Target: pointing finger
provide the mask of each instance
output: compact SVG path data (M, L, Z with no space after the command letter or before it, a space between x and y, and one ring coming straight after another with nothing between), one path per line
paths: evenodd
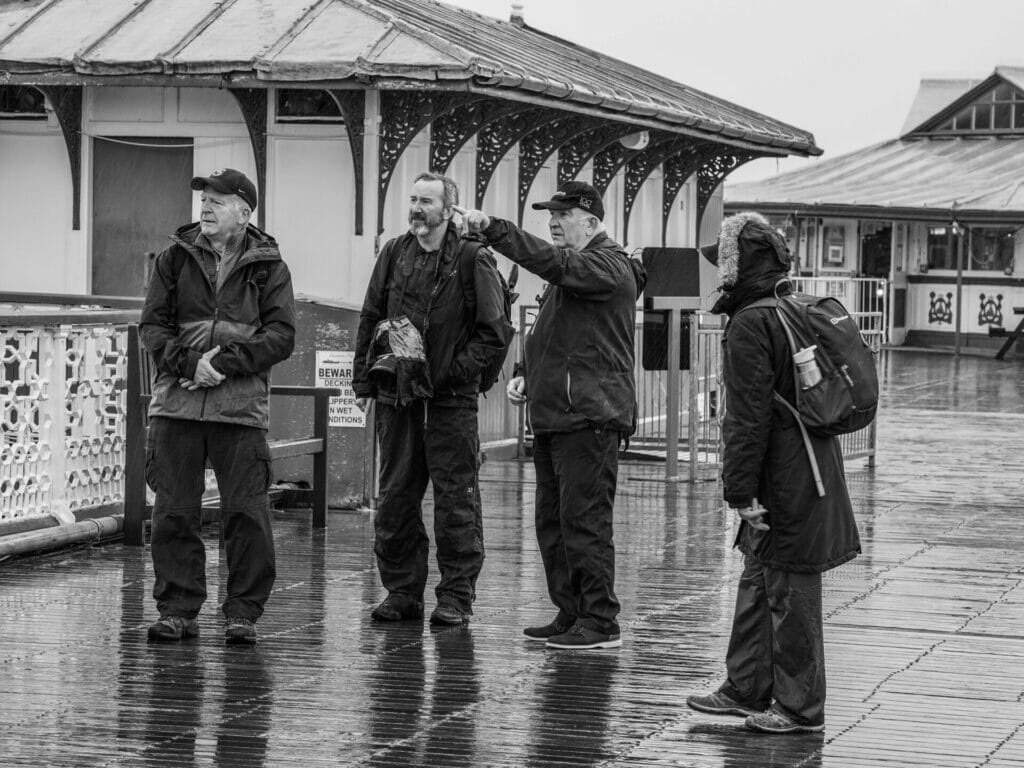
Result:
M465 215L467 212L467 210L457 205L453 205L452 210L461 215Z

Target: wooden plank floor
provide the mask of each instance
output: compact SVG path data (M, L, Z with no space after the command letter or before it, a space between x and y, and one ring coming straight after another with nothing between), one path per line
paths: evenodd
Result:
M145 627L154 617L149 552L110 545L0 563L0 766L267 766L490 766L911 767L1024 766L1024 363L893 351L883 361L885 401L879 420L879 458L873 471L854 461L849 478L864 543L864 556L826 576L825 601L829 694L825 734L781 737L747 733L739 720L698 714L684 706L685 695L711 689L720 681L740 558L730 547L734 523L721 512L715 483L665 488L658 465L631 464L622 471L616 523L618 593L623 604L624 647L616 652L554 652L523 641L520 628L552 617L532 529L533 472L529 464L490 462L483 472L487 555L473 621L467 628L436 631L423 622L384 627L369 622L369 608L382 597L372 555L372 521L362 513L332 512L327 534L315 533L303 517L283 513L276 522L280 575L254 650L224 647L214 603L203 612L201 639L172 646L146 644ZM226 575L212 530L207 551L210 593L222 595Z

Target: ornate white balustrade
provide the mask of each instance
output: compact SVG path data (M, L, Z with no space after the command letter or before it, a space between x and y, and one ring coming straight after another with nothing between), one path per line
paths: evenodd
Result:
M14 312L0 312L0 422L4 436L0 446L0 525L51 516L69 523L93 509L122 506L124 487L126 384L126 323L133 313L104 311L42 312L22 309Z

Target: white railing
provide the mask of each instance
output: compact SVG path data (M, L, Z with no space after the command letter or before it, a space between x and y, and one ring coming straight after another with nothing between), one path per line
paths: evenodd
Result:
M4 366L0 385L0 419L4 435L0 448L0 525L50 516L63 523L73 522L82 510L120 504L123 499L125 446L126 324L132 313L82 310L67 313L0 310L0 361Z

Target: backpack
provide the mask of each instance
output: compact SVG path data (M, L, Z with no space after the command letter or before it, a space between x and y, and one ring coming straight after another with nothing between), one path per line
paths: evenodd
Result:
M501 375L515 332L512 322L512 306L519 296L513 290L518 280L518 266L514 264L507 279L496 269L502 290L504 315L502 323L502 351L480 372L479 391L482 395L490 390ZM459 241L459 270L465 304L472 313L476 310L476 296L474 275L476 257L481 248L487 248L487 242L482 236L475 234L462 234ZM384 269L386 280L384 305L387 306L387 291L390 283L393 264L393 253L399 240L395 238L384 249L380 257L388 259Z
M496 269L503 295L503 304L502 333L503 349L494 359L483 368L480 374L479 392L483 394L490 390L500 377L515 333L515 328L512 322L512 307L519 295L513 291L518 281L518 265L513 265L507 279ZM480 235L463 234L460 239L460 273L466 305L474 311L476 307L475 274L475 259L480 249L488 245ZM478 248L471 247L472 243L478 243Z
M776 392L773 397L797 417L820 496L825 496L816 461L807 433L828 437L855 432L869 425L876 415L879 389L874 353L863 338L856 320L840 301L832 297L820 297L799 293L793 293L779 297L760 299L743 308L765 306L774 308L786 335L791 354L815 345L813 358L821 379L809 388L803 388L797 364L794 359L795 406Z

